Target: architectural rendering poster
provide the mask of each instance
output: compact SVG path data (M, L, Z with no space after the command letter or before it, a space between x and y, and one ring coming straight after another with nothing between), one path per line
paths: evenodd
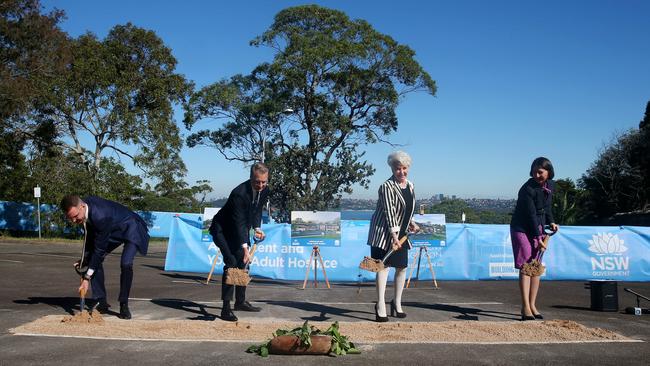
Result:
M445 214L415 214L412 219L419 226L420 230L419 232L410 236L411 243L415 246L427 246L446 247L446 229Z
M341 216L340 212L312 211L291 211L291 246L340 246L341 234Z
M202 242L212 242L212 238L209 232L209 229L213 218L219 210L221 208L205 207L203 215L202 238Z

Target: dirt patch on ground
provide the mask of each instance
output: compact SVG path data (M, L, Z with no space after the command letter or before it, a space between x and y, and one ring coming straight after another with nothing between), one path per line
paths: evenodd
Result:
M96 311L89 313L86 309L80 313L78 313L73 316L66 316L61 319L61 322L66 323L103 323L104 319L100 313Z
M340 322L340 331L352 341L359 343L549 343L608 341L624 341L629 339L616 333L601 328L589 328L573 321L565 320L549 320L551 321L501 322L449 321L445 322L394 322L386 323L364 322ZM278 328L289 329L300 326L300 322L280 321L264 318L253 321L225 322L218 319L214 321L180 320L123 320L110 318L100 322L76 321L62 321L62 316L47 316L10 330L14 334L27 334L111 338L171 340L218 341L238 341L252 343L263 341L270 338L273 332ZM324 331L332 323L324 322L309 322Z

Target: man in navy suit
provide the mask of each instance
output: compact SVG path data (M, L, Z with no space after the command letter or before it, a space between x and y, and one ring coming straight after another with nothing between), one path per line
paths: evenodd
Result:
M85 231L84 253L81 261L75 263L75 267L88 269L83 273L83 279L79 289L88 290L89 282L92 289L92 297L97 300L94 308L101 312L107 312L109 305L106 300L106 291L104 283L104 276L103 263L105 256L124 243L120 262L121 268L119 301L120 305L120 312L119 317L123 319L130 319L131 315L128 305L129 295L133 279L133 262L137 251L146 256L149 240L148 229L146 223L140 216L119 203L92 196L82 199L75 195L68 195L62 199L60 206L66 216L72 223L84 225Z
M268 199L269 194L268 183L269 169L262 163L256 163L251 167L250 178L233 189L226 203L213 218L210 230L213 240L220 249L224 259L224 273L222 277L222 295L223 305L221 313L221 320L234 321L238 320L231 308L230 303L234 295L235 299L234 310L259 312L261 309L250 304L246 299L246 286L234 286L226 283L227 273L227 268L238 268L243 269L251 259L249 251L250 245L249 231L254 228L256 240L264 240L265 235L261 228L261 220L262 210Z

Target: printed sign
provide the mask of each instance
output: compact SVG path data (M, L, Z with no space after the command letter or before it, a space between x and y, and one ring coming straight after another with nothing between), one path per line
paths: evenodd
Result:
M413 246L431 246L442 247L446 246L446 233L445 214L415 214L412 219L420 228L419 232L410 235L410 239Z
M221 208L206 207L203 214L202 235L201 240L204 242L213 242L210 232L209 234L209 229L211 225L213 218L220 209Z
M291 211L291 246L340 246L341 236L341 216L340 212L314 211Z

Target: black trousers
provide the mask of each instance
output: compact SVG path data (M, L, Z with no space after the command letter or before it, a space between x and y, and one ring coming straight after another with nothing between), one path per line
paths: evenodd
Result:
M137 246L131 242L126 242L124 246L121 257L120 264L121 269L120 282L120 290L118 298L118 302L128 302L128 300L133 279L133 264L137 250ZM104 273L103 264L100 264L98 268L97 267L91 279L92 297L95 299L105 299L107 296L104 281ZM108 254L121 245L121 243L111 243L108 249Z
M235 299L235 303L243 303L246 298L246 286L235 286L226 283L228 268L235 268L244 269L245 265L243 261L244 257L244 251L241 247L241 243L231 243L234 245L229 245L219 225L215 225L215 229L211 231L211 234L214 242L220 250L224 259L224 266L222 280L222 292L221 299L225 301L232 301L234 295Z

